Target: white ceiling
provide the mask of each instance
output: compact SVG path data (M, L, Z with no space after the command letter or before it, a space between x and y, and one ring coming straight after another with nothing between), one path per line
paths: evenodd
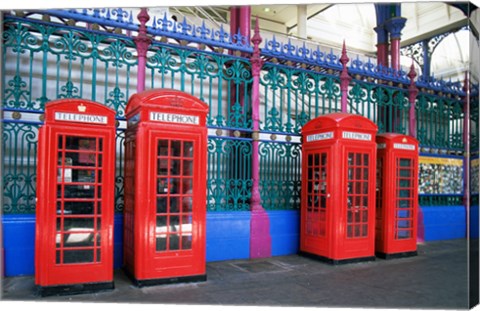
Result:
M337 4L325 3L306 4L307 20L307 42L310 46L319 45L322 50L328 49L340 50L344 40L350 55L364 55L374 57L376 53L377 35L374 29L376 25L376 16L374 3L363 2L361 3L341 3ZM469 24L469 20L460 9L442 2L405 2L401 4L401 16L408 19L402 32L402 47L447 32L453 31ZM468 31L461 31L443 39L436 48L432 60L431 69L437 78L451 79L455 80L463 77L464 71L472 66L470 54L478 56L478 41L471 40ZM262 37L271 38L274 34L277 39L283 36L285 41L289 39L298 45L297 34L297 4L280 4L276 5L267 4L263 5L251 5L252 23L258 15ZM228 24L229 18L229 6L211 6L206 8L215 10L210 16L222 16L223 20L218 21ZM412 64L412 60L402 56L401 61L402 67L407 68ZM478 18L478 9L473 16ZM477 65L479 60L473 60ZM474 77L479 77L477 72Z
M344 39L353 48L366 53L376 51L376 34L374 30L376 26L376 15L373 3L355 3L351 4L307 4L307 36L313 40L322 42L327 41L340 46ZM425 37L440 33L466 22L466 16L458 9L444 3L438 2L402 3L400 14L408 20L402 32L402 41L411 43ZM280 32L286 32L291 35L297 35L297 5L251 5L252 15L260 17L260 27L265 30ZM359 35L369 36L359 41ZM269 11L265 12L266 7Z
M375 56L377 39L374 29L376 22L374 2L368 2L330 3L319 0L306 4L307 16L307 46L318 46L327 53L331 49L338 51L345 40L350 59L356 55ZM442 2L403 0L401 7L401 16L408 19L402 33L402 46L414 43L452 30L468 24L468 18L457 8ZM432 60L432 71L436 77L451 78L460 77L467 68L478 68L479 59L478 32L480 20L477 8L469 22L476 29L477 39L466 31L445 38L437 47ZM206 18L198 10L207 11L212 23L218 25L222 24L229 29L229 5L224 5L225 1L217 0L197 0L196 6L191 6L191 0L175 0L175 7L166 7L164 1L140 0L105 0L99 1L81 0L72 0L61 5L67 7L120 7L129 8L148 7L151 13L168 11L178 13L192 14ZM271 38L274 34L277 40L293 40L292 43L300 45L301 41L294 39L297 35L297 6L303 0L289 0L291 4L285 4L271 0L264 0L258 5L243 1L241 5L251 5L252 18L258 15L263 38ZM14 7L32 6L31 1L18 0L12 3L4 1L2 5L8 7L7 3ZM400 64L404 67L409 67L412 63L410 59L403 57ZM56 7L51 0L45 0L37 5L42 6ZM478 82L478 69L473 75ZM453 1L457 3L470 3L466 2Z

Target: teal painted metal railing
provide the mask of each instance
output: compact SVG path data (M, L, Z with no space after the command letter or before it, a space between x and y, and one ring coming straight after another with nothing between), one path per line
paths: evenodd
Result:
M124 111L128 99L136 90L137 57L133 38L125 35L60 24L6 16L3 25L3 73L4 99L3 147L4 153L4 213L33 213L35 209L35 185L38 130L46 102L59 98L81 97L103 103L116 111L119 124L117 134L116 212L123 211L123 169ZM250 62L248 58L223 53L222 49L208 50L180 44L166 43L154 40L147 54L147 88L174 88L194 95L209 104L208 124L210 131L208 150L208 200L208 211L249 210L251 195L251 130L250 91L252 82ZM301 156L299 138L301 127L309 120L323 114L340 110L340 80L338 71L293 63L287 66L287 60L276 54L277 63L267 57L260 76L261 110L260 133L271 137L260 142L260 188L263 206L267 209L296 209L299 205L301 172L300 167ZM348 95L350 112L362 115L379 124L379 132L406 132L408 128L408 90L396 79L379 81L378 76L355 76L350 83ZM423 88L416 99L417 134L423 148L463 151L463 119L462 98ZM456 198L422 198L425 204L457 204Z
M246 211L250 210L251 188L252 184L251 175L251 164L252 144L250 139L237 139L214 137L210 137L208 141L208 164L207 189L207 211Z
M447 149L460 152L463 150L463 125L464 119L462 99L452 99L428 94L420 92L417 98L416 110L417 122L417 137L422 147L428 149Z
M151 48L147 62L149 86L151 88L174 88L188 93L207 103L210 108L207 119L207 124L211 127L247 129L253 128L250 116L250 100L249 91L252 81L250 66L248 59L224 54L220 54L178 46L166 45L157 43Z

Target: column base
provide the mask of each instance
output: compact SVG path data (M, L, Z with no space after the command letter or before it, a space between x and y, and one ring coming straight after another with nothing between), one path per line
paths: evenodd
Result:
M270 225L269 216L263 209L261 210L252 211L251 217L250 230L251 235L250 240L250 258L266 258L271 257L271 244Z

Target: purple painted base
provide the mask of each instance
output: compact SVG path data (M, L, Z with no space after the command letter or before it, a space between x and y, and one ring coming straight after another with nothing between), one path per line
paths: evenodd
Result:
M423 212L421 208L418 208L417 217L418 217L417 228L417 242L424 242L425 240L424 220L424 217Z
M250 239L250 258L264 258L271 257L271 246L270 223L269 218L267 213L263 210L258 210L252 211L251 218L250 230L251 234Z

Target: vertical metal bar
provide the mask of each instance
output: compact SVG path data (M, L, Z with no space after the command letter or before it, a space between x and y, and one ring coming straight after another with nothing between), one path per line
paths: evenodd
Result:
M348 72L346 64L348 63L349 59L346 52L345 41L343 43L342 54L340 58L340 62L341 62L343 68L340 75L340 79L341 97L341 110L343 113L347 113L348 97L348 87L351 80L351 78L348 74Z
M96 101L96 88L97 88L96 84L97 62L97 57L99 53L98 46L99 45L95 44L92 47L92 74L91 72L92 77L91 81L92 81L91 95L92 101Z
M416 76L416 72L415 72L413 60L412 59L412 64L408 76L410 79L410 84L408 89L409 93L409 102L410 106L409 111L409 135L413 137L417 137L416 126L415 112L415 108L416 98L418 94L418 89L415 84L414 80Z
M59 85L60 79L60 56L58 53L56 63L57 70L56 77L56 97L59 98L60 89Z
M126 80L126 99L128 100L130 97L130 72L131 66L129 65L127 65Z
M85 59L82 57L81 56L80 69L80 84L79 97L82 98L83 98L83 87L84 77L83 79L84 73L84 63Z
M254 52L250 59L252 67L252 74L253 78L252 89L252 118L253 124L252 147L251 170L252 185L251 194L251 207L252 213L251 218L251 233L250 256L252 258L271 257L271 248L270 225L268 216L261 205L261 201L259 189L259 151L258 147L259 141L259 106L260 102L259 91L259 77L263 62L260 56L260 52L259 45L262 40L260 36L258 18L257 16L255 27L255 33L252 39L254 46Z
M292 71L290 70L288 71L287 80L287 110L286 121L287 119L286 127L286 131L289 132L292 130L291 127L291 88L292 82L291 84L292 78Z
M152 66L151 71L151 86L149 86L153 89L155 86L154 82L155 78L155 70ZM164 88L164 74L162 71L161 78L161 87ZM138 69L137 72L138 74Z
M106 103L108 99L108 81L109 81L108 77L108 73L109 65L108 61L106 62L105 63L105 76L104 96L104 103Z
M31 108L33 108L32 97L32 83L33 71L33 67L34 53L31 49L30 53L29 66L29 93L28 91L29 97L27 107L31 105Z
M134 39L136 46L138 54L137 82L137 93L144 91L145 87L146 61L146 55L149 47L151 43L151 39L147 35L146 23L150 18L146 8L141 8L140 13L136 16L140 23L138 34Z
M318 74L314 74L314 79L315 83L314 87L315 105L315 118L319 116L319 110L318 112L319 106L319 91L318 93L319 87L319 76Z

